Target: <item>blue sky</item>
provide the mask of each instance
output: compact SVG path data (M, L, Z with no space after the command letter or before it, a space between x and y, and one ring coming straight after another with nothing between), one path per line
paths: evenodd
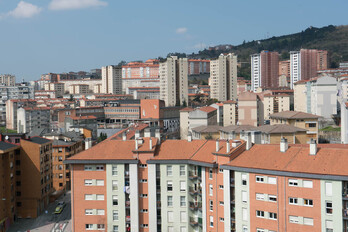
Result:
M293 0L289 1L275 0L249 0L241 1L231 0L227 1L183 0L170 1L166 0L141 1L95 0L0 0L0 73L9 73L17 75L17 80L37 80L42 73L88 70L111 64L116 64L121 60L142 60L164 56L170 52L185 52L189 53L198 51L200 47L222 44L240 44L244 40L249 41L274 36L293 33L303 30L310 26L321 27L331 24L336 25L343 25L348 24L346 13L348 6L348 0L335 0L331 1L315 0Z

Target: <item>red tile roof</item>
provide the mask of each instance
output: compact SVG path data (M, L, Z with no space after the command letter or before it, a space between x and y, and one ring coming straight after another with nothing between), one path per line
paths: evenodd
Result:
M218 110L216 108L209 106L204 106L206 107L202 107L198 109L198 110L209 113Z

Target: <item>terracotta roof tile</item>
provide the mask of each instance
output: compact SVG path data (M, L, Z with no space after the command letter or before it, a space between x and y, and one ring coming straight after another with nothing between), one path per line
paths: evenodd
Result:
M295 111L282 111L284 112L275 113L270 115L270 118L288 119L298 119L315 118L321 118L321 116L316 115L303 112Z
M218 110L216 108L209 106L204 106L206 107L202 107L198 109L198 110L209 113Z

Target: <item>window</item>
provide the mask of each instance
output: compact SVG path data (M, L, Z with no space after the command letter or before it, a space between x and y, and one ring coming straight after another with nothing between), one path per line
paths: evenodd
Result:
M313 206L313 200L309 199L304 199L304 205L307 206Z
M277 220L277 213L269 212L269 219Z
M223 189L225 187L223 185L219 185L219 189Z
M247 217L248 213L247 212L247 208L242 208L242 220L247 221L248 220Z
M173 205L173 196L167 196L167 205L168 207L172 207Z
M210 184L209 187L209 195L212 196L213 196L213 185Z
M277 184L277 179L274 177L268 177L268 183L271 184Z
M242 201L243 203L247 203L247 192L246 191L242 191Z
M147 213L148 211L148 209L141 209L140 212L143 213Z
M333 205L331 201L326 201L326 213L328 214L332 214L333 212Z
M294 198L290 197L289 200L289 204L296 205L298 204L298 198Z
M147 166L147 164L140 164L139 167L142 168L146 168Z
M113 210L113 221L118 221L119 219L118 210Z
M316 127L316 123L308 123L308 127L312 128Z
M113 232L119 232L118 225L114 225L113 228Z
M85 215L93 215L93 210L91 209L86 209L85 211Z
M256 232L265 232L265 230L263 229L257 228Z
M97 209L97 215L105 215L105 210L103 209Z
M141 224L141 227L144 228L148 228L148 224Z
M332 183L330 182L326 182L325 184L325 188L326 196L332 196Z
M92 230L93 228L93 224L85 224L86 231L87 230Z
M97 171L103 171L104 169L104 165L97 165L96 168Z
M292 223L298 224L299 222L299 218L296 216L289 216L289 222Z
M91 179L85 179L84 182L85 182L85 186L91 186L93 184Z
M298 186L298 180L296 179L290 179L288 180L289 186Z
M269 201L273 202L277 202L277 196L273 195L269 195L268 198Z
M172 181L168 181L167 184L167 191L171 192L172 190L173 192L173 182Z
M247 174L242 174L242 185L247 185Z
M308 188L313 188L313 182L312 181L304 180L303 183L303 187Z
M92 171L93 170L93 166L91 165L85 165L84 168L85 171ZM87 224L85 225L89 225L91 224Z
M112 189L113 191L117 191L118 189L118 181L113 180L112 183Z
M186 172L185 170L185 166L180 166L180 176L185 176Z
M210 227L214 227L213 216L210 216Z
M104 195L102 194L97 194L96 197L97 200L104 200Z
M264 211L257 210L256 213L256 217L259 217L264 218L265 215Z
M247 226L243 226L242 229L243 232L248 232L248 227Z
M303 220L303 224L305 225L309 225L313 226L314 225L313 218L308 218L304 217Z
M222 206L224 206L224 202L223 201L219 201L219 204Z
M112 197L113 201L113 206L117 206L118 204L118 196L117 195L113 195Z
M140 197L143 198L147 198L148 196L148 194L140 194Z
M170 226L168 226L168 232L174 232L174 227Z
M209 200L209 205L210 211L213 211L213 201L211 200Z
M172 166L171 165L167 165L167 176L172 176L173 172L172 174Z
M220 168L219 171L221 173L223 173L223 169Z
M112 174L113 176L117 176L118 175L117 166L114 166L113 164L112 169Z
M181 211L180 214L180 222L187 222L187 213L185 211Z
M256 182L261 183L263 183L265 181L263 176L256 176Z
M184 181L180 181L180 191L182 192L186 191L186 182Z
M212 168L209 168L209 179L212 179L213 177L213 172Z
M185 207L186 205L186 197L184 196L180 196L180 205L181 207Z
M105 224L97 224L97 228L98 230L102 230L105 229Z
M173 222L174 220L174 216L173 211L168 211L167 214L167 218L168 222Z
M325 222L326 232L333 232L333 221L331 220L326 220Z
M96 180L96 185L99 186L104 186L104 180Z
M142 179L138 182L143 183L147 183L147 179Z
M91 194L85 194L85 200L93 200L93 195Z
M185 227L180 227L180 232L187 232L187 228Z
M256 200L264 200L265 199L265 195L260 193L256 193Z

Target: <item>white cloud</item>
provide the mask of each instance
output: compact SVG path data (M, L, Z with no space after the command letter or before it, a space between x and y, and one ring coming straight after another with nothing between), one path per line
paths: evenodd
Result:
M108 4L107 2L99 0L52 0L49 5L49 9L54 10L61 10L78 9L92 7L103 6L107 6Z
M38 14L42 11L42 8L39 7L30 3L24 2L25 1L20 1L15 9L1 16L3 17L7 17L22 18L30 18Z
M180 27L182 28L177 28L176 31L177 34L183 34L187 32L189 30L185 27Z

